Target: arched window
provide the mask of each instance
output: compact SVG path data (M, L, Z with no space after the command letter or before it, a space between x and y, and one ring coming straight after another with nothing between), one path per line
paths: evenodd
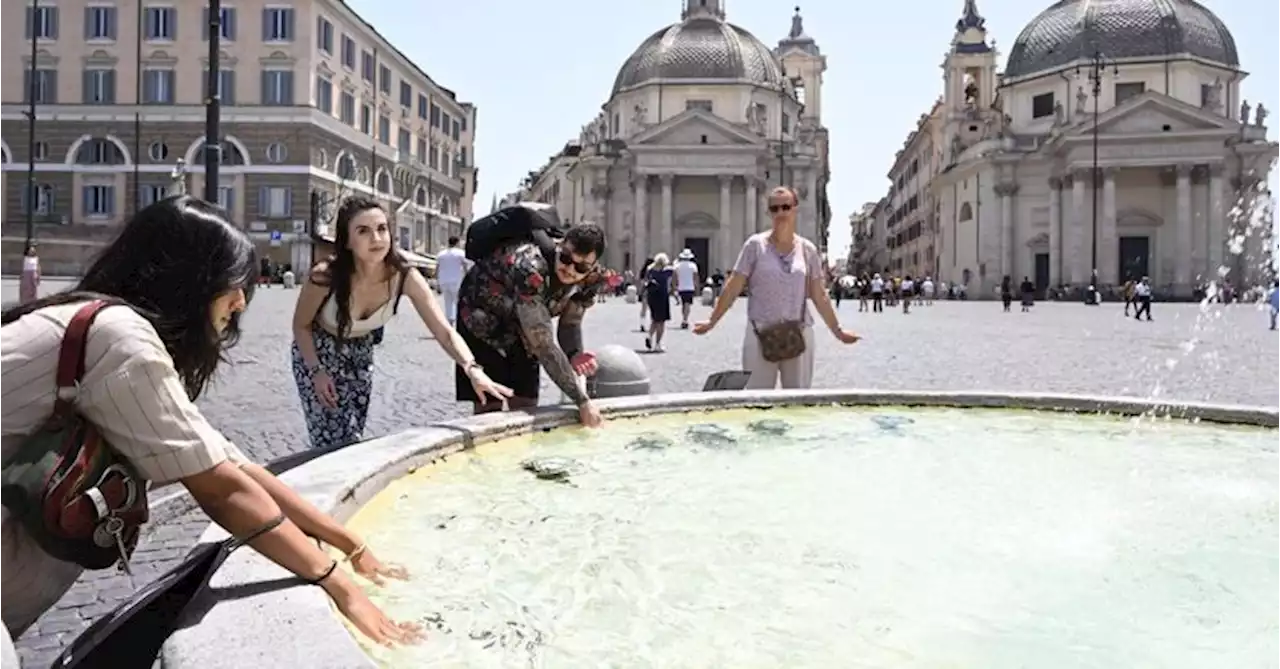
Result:
M959 221L967 221L973 219L973 211L970 203L967 202L962 204L959 213Z
M75 163L81 165L120 165L125 164L125 158L123 153L115 143L105 138L94 138L84 142L77 151L75 157Z
M392 181L389 174L385 172L380 172L377 177L377 181L376 188L378 192L391 194L392 190Z
M224 139L221 143L220 165L233 166L241 166L246 164L246 158L235 144ZM201 142L193 157L195 162L203 164L205 160L205 143Z
M337 166L337 173L340 179L354 179L357 174L357 168L353 157L349 155L343 155L339 160Z

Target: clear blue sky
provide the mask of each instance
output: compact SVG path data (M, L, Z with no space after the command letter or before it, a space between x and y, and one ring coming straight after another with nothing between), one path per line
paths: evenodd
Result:
M606 100L619 67L641 41L656 30L679 19L683 0L472 0L448 2L413 0L348 0L351 5L435 79L478 107L476 158L481 173L475 211L486 213L492 196L514 190L520 178L574 138ZM847 216L866 201L878 199L888 186L885 174L896 150L942 89L940 66L964 0L912 0L893 2L858 2L850 0L810 0L800 3L807 33L816 39L829 61L824 86L824 121L831 134L832 182L828 190L833 209L831 250L840 253L849 243ZM1278 112L1280 10L1275 0L1208 0L1204 3L1232 29L1248 79L1244 81L1243 97ZM728 18L771 46L787 34L795 2L788 0L726 0ZM1003 58L1024 25L1051 3L1022 0L977 0ZM1273 111L1269 126L1280 119Z

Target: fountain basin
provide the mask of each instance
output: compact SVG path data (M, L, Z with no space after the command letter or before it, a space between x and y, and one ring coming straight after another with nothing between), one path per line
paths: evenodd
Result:
M166 645L163 656L165 667L240 667L258 664L293 666L349 668L378 666L334 615L326 597L319 589L294 585L285 572L247 550L234 555L211 582L212 589L198 608L206 613L173 636ZM1277 427L1277 411L1257 408L1198 405L1169 405L1122 399L981 393L924 393L836 391L773 391L682 394L618 399L602 403L605 412L614 418L734 409L844 405L850 406L1024 409L1096 414L1161 416L1174 419L1271 428ZM410 431L354 446L319 458L283 475L301 494L346 522L389 486L402 485L400 479L442 457L497 440L575 423L576 412L556 409L535 414L490 415ZM409 565L419 580L442 578L430 565ZM218 540L226 535L212 527L203 540ZM932 666L918 660L898 662L897 666ZM712 431L698 437L709 443L719 439ZM1271 580L1270 592L1275 592L1274 571L1262 576ZM899 429L900 425L889 419L882 429ZM1275 432L1261 431L1274 445ZM378 550L385 560L393 547ZM707 421L691 416L688 424ZM1127 423L1118 419L1113 423L1123 429ZM1273 445L1270 455L1273 473L1275 453ZM1274 618L1260 623L1273 628ZM897 438L911 444L910 434ZM1270 528L1274 548L1274 516ZM376 521L368 531L378 534ZM429 630L437 639L442 631ZM886 414L903 415L895 409ZM424 604L423 613L433 610Z

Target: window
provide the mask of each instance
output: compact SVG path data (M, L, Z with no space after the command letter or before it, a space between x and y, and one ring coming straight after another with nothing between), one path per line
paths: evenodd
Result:
M317 48L323 52L332 55L334 47L334 26L330 21L323 17L317 17Z
M108 185L89 185L82 188L82 207L84 215L92 217L103 217L112 215L115 210L115 188Z
M361 54L361 70L362 78L366 81L373 82L376 68L376 62L373 53L369 51L363 51Z
M31 39L33 28L37 39L57 40L58 32L58 8L50 6L41 6L37 7L26 7L25 39Z
M428 119L429 109L429 98L424 94L418 94L418 117L423 120Z
M442 111L440 115L440 123L439 127L446 133L450 132L452 120L450 115L446 112Z
M286 70L264 70L262 74L261 87L261 104L271 106L288 106L294 104L293 85L293 72Z
M316 108L327 114L332 114L333 110L333 84L329 79L322 77L317 77L316 82Z
M439 165L439 147L433 144L430 148L428 155L428 166L433 169L438 169Z
M341 43L341 59L343 66L349 69L355 69L356 63L356 43L352 38L344 34Z
M54 202L54 190L52 185L48 184L36 184L34 187L35 197L31 198L31 191L26 188L22 188L22 211L25 213L29 211L30 203L34 198L35 206L33 213L42 215L46 215L52 213Z
M259 215L270 218L282 218L291 216L291 202L292 196L290 187L272 186L265 186L260 189L259 207Z
M441 110L439 106L435 104L432 104L430 110L430 125L433 127L440 127L440 122Z
M427 144L426 139L420 137L417 139L416 146L416 155L419 161L425 160L427 149Z
M1114 87L1115 104L1118 105L1134 97L1141 95L1145 92L1145 82L1117 82Z
M343 91L340 97L340 118L344 124L351 126L355 126L355 99L353 94Z
M217 192L218 205L225 210L229 212L233 211L235 205L234 188L230 186L219 186Z
M147 7L144 11L144 23L146 39L153 41L172 41L176 39L177 22L175 9L171 7Z
M114 143L105 139L92 139L82 144L75 157L75 163L85 165L119 165L124 163L124 157L119 147Z
M223 69L219 71L218 86L218 93L220 101L225 105L235 105L235 70L231 69ZM202 86L201 91L202 97L208 89L208 72L206 70L202 72Z
M458 163L459 167L468 167L467 155L468 157L467 150L464 146L459 149L458 159Z
M49 146L47 142L41 141L37 141L34 146L34 157L36 161L44 161L48 160L49 154Z
M151 184L147 185L142 185L139 190L139 206L144 207L151 205L166 198L168 189L167 185L156 185Z
M412 145L412 138L408 129L400 128L398 132L398 148L406 157L411 153Z
M143 104L174 104L175 72L171 69L144 69L143 74Z
M111 69L88 69L83 72L83 86L82 101L86 104L113 104L115 100L115 88L116 72Z
M31 102L34 93L34 102L44 104L57 103L57 71L52 69L39 69L35 71L34 90L32 84L32 71L28 69L23 69L23 102Z
M117 13L115 7L97 6L90 6L85 9L85 31L84 35L86 40L115 40L117 36Z
M372 110L371 106L367 104L363 104L361 107L360 122L360 128L361 132L367 135L372 135Z
M407 82L402 81L400 84L400 105L407 109L412 109L413 103L413 93L411 85Z
M392 73L390 68L384 64L379 67L379 88L381 92L388 95L391 93Z
M219 27L220 33L220 40L225 41L235 41L237 31L236 29L237 19L235 8L223 7L220 11ZM202 39L207 41L209 37L209 8L207 7L203 10L202 19Z
M451 136L455 141L460 140L460 135L461 125L458 119L454 118L452 122Z
M690 110L697 109L708 112L713 112L713 102L710 100L686 100L686 110Z
M338 175L340 179L353 179L356 175L355 159L348 155L344 155L340 157L336 166Z
M1032 118L1037 119L1054 115L1055 101L1054 93L1050 92L1032 97Z
M391 122L389 116L385 115L379 115L378 122L378 140L385 145L390 145L390 134Z
M283 163L287 158L287 148L283 143L277 142L273 142L266 147L265 155L268 162L276 164Z
M148 146L148 155L152 161L160 162L167 159L169 152L167 144L160 142L154 142Z
M263 31L262 38L264 42L289 42L293 40L295 35L294 22L294 10L290 8L269 7L263 10Z

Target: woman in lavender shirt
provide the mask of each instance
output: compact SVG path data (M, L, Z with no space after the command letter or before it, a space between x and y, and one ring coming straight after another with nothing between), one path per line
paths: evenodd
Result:
M858 335L841 327L825 286L825 274L822 259L814 243L796 234L797 193L789 187L779 186L769 193L768 208L772 221L772 230L750 236L744 244L733 271L717 301L709 320L695 325L694 332L700 335L710 332L732 305L745 286L749 288L748 322L743 343L743 369L751 373L747 389L770 389L776 387L780 377L782 388L803 389L812 387L814 362L813 320L806 303L811 299L828 328L842 343L851 344L859 340ZM755 329L798 318L804 321L805 352L794 359L768 363L761 355Z

